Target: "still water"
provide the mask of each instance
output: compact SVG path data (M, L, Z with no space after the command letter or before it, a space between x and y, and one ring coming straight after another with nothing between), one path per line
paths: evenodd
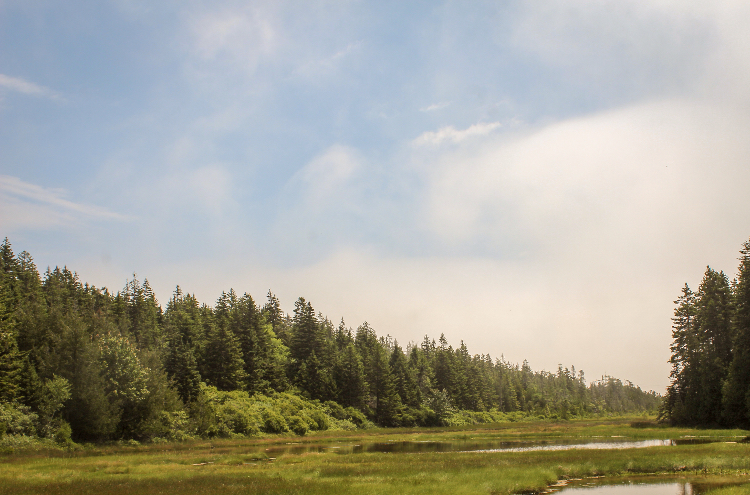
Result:
M323 453L327 452L345 454L368 453L413 453L446 452L519 452L546 450L603 449L623 449L681 445L692 443L706 443L714 440L689 439L669 440L652 440L626 441L616 438L603 439L598 438L584 441L579 439L567 441L562 440L529 442L525 441L507 441L495 442L489 441L472 442L471 440L451 442L419 442L411 441L352 444L289 444L269 447L264 449L265 454L275 456L286 454Z
M556 493L556 495L699 495L710 489L715 488L722 485L669 480L650 482L627 482L616 484L601 484L594 482L572 482L565 487L553 486L547 493Z

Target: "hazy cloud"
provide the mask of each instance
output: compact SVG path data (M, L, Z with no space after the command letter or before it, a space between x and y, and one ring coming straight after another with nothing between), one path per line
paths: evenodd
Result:
M435 103L419 109L422 112L430 112L446 108L451 105L451 102L438 102L440 103Z
M316 206L328 200L339 199L345 193L342 189L347 183L362 167L362 159L359 153L351 147L340 145L334 145L309 162L292 177L291 183L303 183L304 193L310 206Z
M327 57L316 58L305 62L294 72L308 78L312 78L331 74L335 72L345 60L360 49L362 42L358 41L350 43L344 48Z
M66 101L59 93L48 88L23 79L0 74L0 88L21 93L26 95L46 98L58 101Z
M75 202L65 199L66 192L61 189L51 189L25 182L16 177L0 175L0 203L4 206L0 211L0 226L12 230L27 228L43 228L64 225L79 221L96 219L121 221L130 220L128 216L115 213L98 206Z
M413 146L438 145L447 142L458 143L470 137L486 135L502 125L498 122L482 123L475 124L464 130L458 130L451 126L447 126L442 128L437 131L429 131L425 132L412 141Z

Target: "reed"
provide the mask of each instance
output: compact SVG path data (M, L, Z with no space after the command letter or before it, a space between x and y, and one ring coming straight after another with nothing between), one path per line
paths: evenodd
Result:
M262 450L288 441L307 442L427 441L541 439L570 439L605 436L620 436L633 439L689 436L721 438L732 441L748 434L740 430L698 430L663 428L657 426L631 427L629 422L615 421L518 424L466 429L375 430L367 433L343 434L334 432L303 438L280 437L257 439L189 442L176 444L156 444L137 447L121 445L85 448L72 451L26 451L0 456L0 494L155 494L159 493L210 494L362 494L387 493L412 494L502 494L538 492L559 479L604 476L612 478L638 476L719 477L739 482L750 481L750 444L721 442L706 444L619 450L584 450L478 453L376 453L342 454L329 453L283 454L272 460ZM748 495L747 486L722 489L717 495Z

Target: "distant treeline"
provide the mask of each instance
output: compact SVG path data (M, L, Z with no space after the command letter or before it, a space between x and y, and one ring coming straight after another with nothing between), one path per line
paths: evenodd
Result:
M708 267L696 294L685 284L681 295L676 301L673 322L672 366L671 381L660 416L674 424L717 426L750 426L750 241L746 241L740 252L738 276L730 282L724 272L717 272Z
M366 322L353 330L342 321L336 326L303 298L296 300L293 315L283 313L279 301L270 291L262 307L248 294L223 293L212 308L178 287L162 309L147 281L130 280L117 294L82 283L68 268L48 269L41 278L31 256L25 252L15 255L7 238L0 248L0 433L33 435L61 440L149 439L220 435L226 436L339 427L438 425L505 420L530 415L548 418L655 411L661 402L661 396L608 376L587 385L582 372L560 366L556 373L532 371L526 361L521 366L485 355L471 355L463 342L454 349L441 334L437 342L428 338L403 348L391 337L379 337Z

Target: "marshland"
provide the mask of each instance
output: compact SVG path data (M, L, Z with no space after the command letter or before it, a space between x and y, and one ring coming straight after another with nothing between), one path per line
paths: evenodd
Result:
M157 493L206 494L259 493L340 494L389 493L420 494L495 494L540 493L573 479L608 484L626 483L689 482L726 493L748 493L750 478L750 444L743 442L749 432L735 429L700 429L665 427L643 418L619 418L563 421L527 421L471 427L369 430L360 432L324 432L305 437L285 436L240 440L220 439L138 445L122 443L69 449L37 447L1 456L0 493L17 494L47 493L62 494ZM701 440L674 445L637 448L509 451L390 451L367 450L339 453L337 447L395 443L439 443L459 445L532 444L553 446L563 443L601 442L614 439L621 442L649 439ZM284 450L291 446L312 447L306 451Z

